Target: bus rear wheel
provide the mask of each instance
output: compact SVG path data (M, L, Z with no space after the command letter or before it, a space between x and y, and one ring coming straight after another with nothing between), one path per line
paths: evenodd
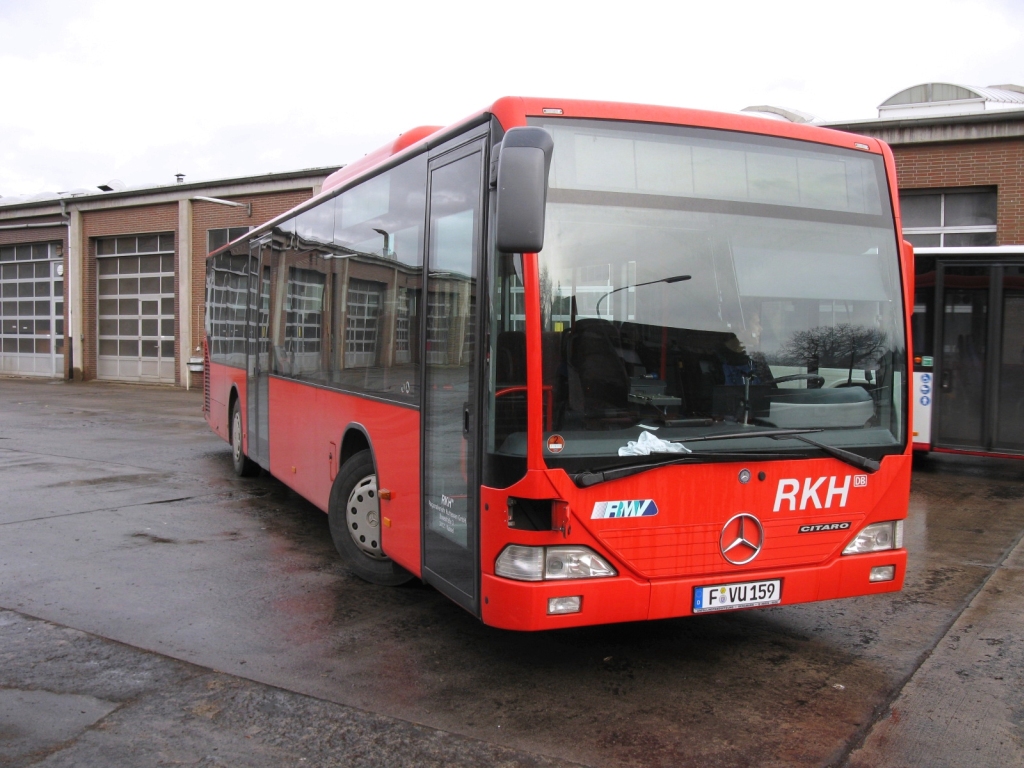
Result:
M375 470L371 451L363 450L350 457L341 468L333 484L329 504L329 525L334 545L348 568L365 581L382 586L398 586L411 580L414 576L388 558L381 546L380 508Z
M231 415L231 432L232 462L235 473L240 477L255 477L260 473L261 467L246 456L243 449L243 438L242 419L237 400L232 406Z

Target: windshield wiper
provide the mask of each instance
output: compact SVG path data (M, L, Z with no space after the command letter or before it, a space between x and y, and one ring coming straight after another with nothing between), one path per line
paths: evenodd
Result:
M686 443L707 441L727 440L754 437L773 437L806 434L825 431L821 428L801 428L771 429L755 431L749 428L745 431L721 434L711 434L690 438L678 438L670 441L682 444Z
M870 473L876 472L880 467L879 462L839 448L810 439L805 435L825 431L821 428L796 428L792 429L777 429L708 435L670 441L681 444L706 441L728 440L753 437L767 437L777 439L798 439L815 447L835 458ZM605 481L627 477L664 466L687 463L693 459L716 458L727 460L749 459L756 460L787 458L790 454L699 452L692 452L665 461L584 471L572 476L577 487L589 487Z
M594 470L584 470L571 477L576 485L581 488L588 487L610 480L619 479L666 466L689 463L694 459L702 459L741 460L745 459L756 460L785 458L791 455L786 453L770 454L764 453L716 452L691 452L681 455L671 454L674 458L658 462L613 467Z
M813 440L802 434L792 433L788 435L776 435L775 439L795 438L816 447L833 457L848 464L872 474L880 469L880 462L849 451Z
M825 431L821 428L797 428L793 429L775 429L756 432L749 432L731 433L723 435L707 435L688 439L672 440L681 444L700 441L736 439L744 437L770 437L776 439L785 439L790 438L797 439L818 448L833 457L848 464L871 473L878 471L880 467L880 462L846 450L808 438L807 434Z

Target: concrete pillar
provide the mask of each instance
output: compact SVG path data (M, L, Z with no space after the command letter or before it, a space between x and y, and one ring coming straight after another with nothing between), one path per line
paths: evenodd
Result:
M73 381L82 381L84 377L84 304L83 300L84 288L84 249L82 225L82 215L80 211L72 209L69 214L68 249L68 273L66 277L68 289L68 309L70 350L72 355L72 365L70 376Z
M190 372L188 368L188 360L194 354L193 323L193 212L191 200L183 199L179 201L178 232L178 310L179 326L178 330L179 346L179 380L186 389L190 388Z

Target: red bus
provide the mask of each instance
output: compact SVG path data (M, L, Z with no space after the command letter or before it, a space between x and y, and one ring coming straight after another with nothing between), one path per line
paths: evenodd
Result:
M205 411L210 427L231 444L238 475L266 470L327 513L334 543L349 568L367 581L391 586L419 577L490 625L524 631L660 618L898 591L907 566L902 534L910 483L908 336L913 250L901 240L893 157L878 140L750 116L600 102L505 98L449 128L420 127L329 177L319 195L209 255L207 270Z

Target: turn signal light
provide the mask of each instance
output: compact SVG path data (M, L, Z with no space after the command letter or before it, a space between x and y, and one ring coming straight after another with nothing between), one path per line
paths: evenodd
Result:
M502 552L495 563L495 571L496 575L515 580L530 581L539 581L543 579L544 548L515 545L509 545Z
M577 546L534 547L519 545L509 545L502 551L495 563L495 575L516 580L529 581L576 579L616 576L617 572L606 560L588 547Z

